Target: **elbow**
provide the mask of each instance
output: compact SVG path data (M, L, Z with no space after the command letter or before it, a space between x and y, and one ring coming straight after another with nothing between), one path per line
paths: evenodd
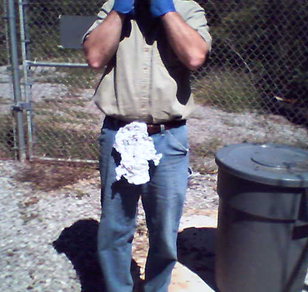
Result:
M84 44L83 47L83 49L85 56L86 61L89 67L95 70L98 70L104 67L105 65L103 62L103 60L99 54L92 49L91 49Z
M95 70L97 70L102 69L105 65L98 61L98 60L87 58L87 63L89 66L91 68Z
M190 59L187 63L187 65L188 69L192 71L196 71L198 69L204 64L205 60L206 59L205 54L201 54L198 56L195 55L195 56L191 58Z
M102 69L105 65L102 60L102 59L97 56L98 55L86 54L86 61L90 68L91 68L95 70L97 70Z
M202 46L201 46L191 55L187 64L187 66L191 71L195 71L201 67L204 63L206 59L209 49L208 45L205 43L204 42Z

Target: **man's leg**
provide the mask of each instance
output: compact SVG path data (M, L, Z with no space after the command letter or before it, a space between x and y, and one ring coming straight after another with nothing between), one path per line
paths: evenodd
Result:
M139 196L139 190L138 186L129 185L125 180L116 181L116 173L115 175L116 162L119 158L114 149L112 148L116 131L105 122L100 138L101 149L100 166L102 193L101 199L102 209L101 219L98 234L98 254L104 279L105 292L131 292L133 288L133 281L130 273L131 259L131 248L135 227L136 208Z
M177 259L177 248L176 243L179 224L186 193L188 174L188 149L186 133L186 126L182 126L165 132L161 134L152 136L158 153L164 154L157 168L152 166L151 181L147 184L145 194L143 194L143 200L149 232L149 237L150 247L146 267L146 275L144 288L144 292L167 292L170 281L171 273Z

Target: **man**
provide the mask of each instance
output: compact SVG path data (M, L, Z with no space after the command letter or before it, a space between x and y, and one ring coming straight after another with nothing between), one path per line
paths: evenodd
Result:
M134 233L137 205L140 195L144 207L149 235L149 250L145 271L144 292L166 292L170 281L171 273L177 259L176 238L186 191L188 175L188 147L185 122L189 115L195 109L189 83L190 70L196 70L203 64L211 44L211 40L203 10L196 2L184 0L109 0L103 6L96 21L89 30L84 39L84 50L88 64L95 69L105 69L102 78L95 93L95 103L106 115L100 138L101 151L100 166L102 189L102 212L98 238L98 253L104 278L105 292L132 292L133 282L130 274L131 248ZM157 152L161 156L158 163L149 162L149 181L139 184L130 183L126 178L119 179L116 172L122 157L115 149L115 140L120 129L126 128L133 122L142 122ZM147 151L147 146L142 147L137 143L138 150L133 153ZM139 168L132 162L131 167Z

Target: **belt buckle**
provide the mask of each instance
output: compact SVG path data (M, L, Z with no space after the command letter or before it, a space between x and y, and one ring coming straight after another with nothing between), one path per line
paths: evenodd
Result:
M165 125L163 124L148 124L147 126L148 134L151 135L163 132L164 130L165 132Z

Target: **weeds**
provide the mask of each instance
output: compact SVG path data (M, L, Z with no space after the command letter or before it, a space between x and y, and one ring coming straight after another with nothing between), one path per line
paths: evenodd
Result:
M48 75L43 78L40 78L40 82L62 84L68 87L69 91L73 91L77 89L93 89L97 82L97 76L96 78L97 73L93 70L89 68L74 68L72 71L72 68L58 68L53 76Z
M1 115L0 118L0 134L1 132L0 139L0 157L12 158L15 156L14 145L15 147L14 135L15 137L14 128L14 124L13 117L10 115Z
M97 160L98 155L97 134L98 133L84 130L77 131L77 130L66 129L55 125L50 123L44 123L39 126L40 131L36 131L35 138L35 143L34 148L37 155L45 157L51 157L71 159L76 159Z
M201 174L212 173L216 171L216 166L213 165L213 159L216 152L221 146L223 146L221 141L217 138L213 138L207 142L194 144L190 146L190 164L193 171L201 173Z
M245 110L260 109L261 99L257 90L253 85L249 77L249 75L242 72L234 72L234 70L226 69L222 69L219 71L215 71L209 72L207 76L200 79L196 79L193 83L194 95L197 102L203 105L208 104L214 105L228 112L241 112Z

